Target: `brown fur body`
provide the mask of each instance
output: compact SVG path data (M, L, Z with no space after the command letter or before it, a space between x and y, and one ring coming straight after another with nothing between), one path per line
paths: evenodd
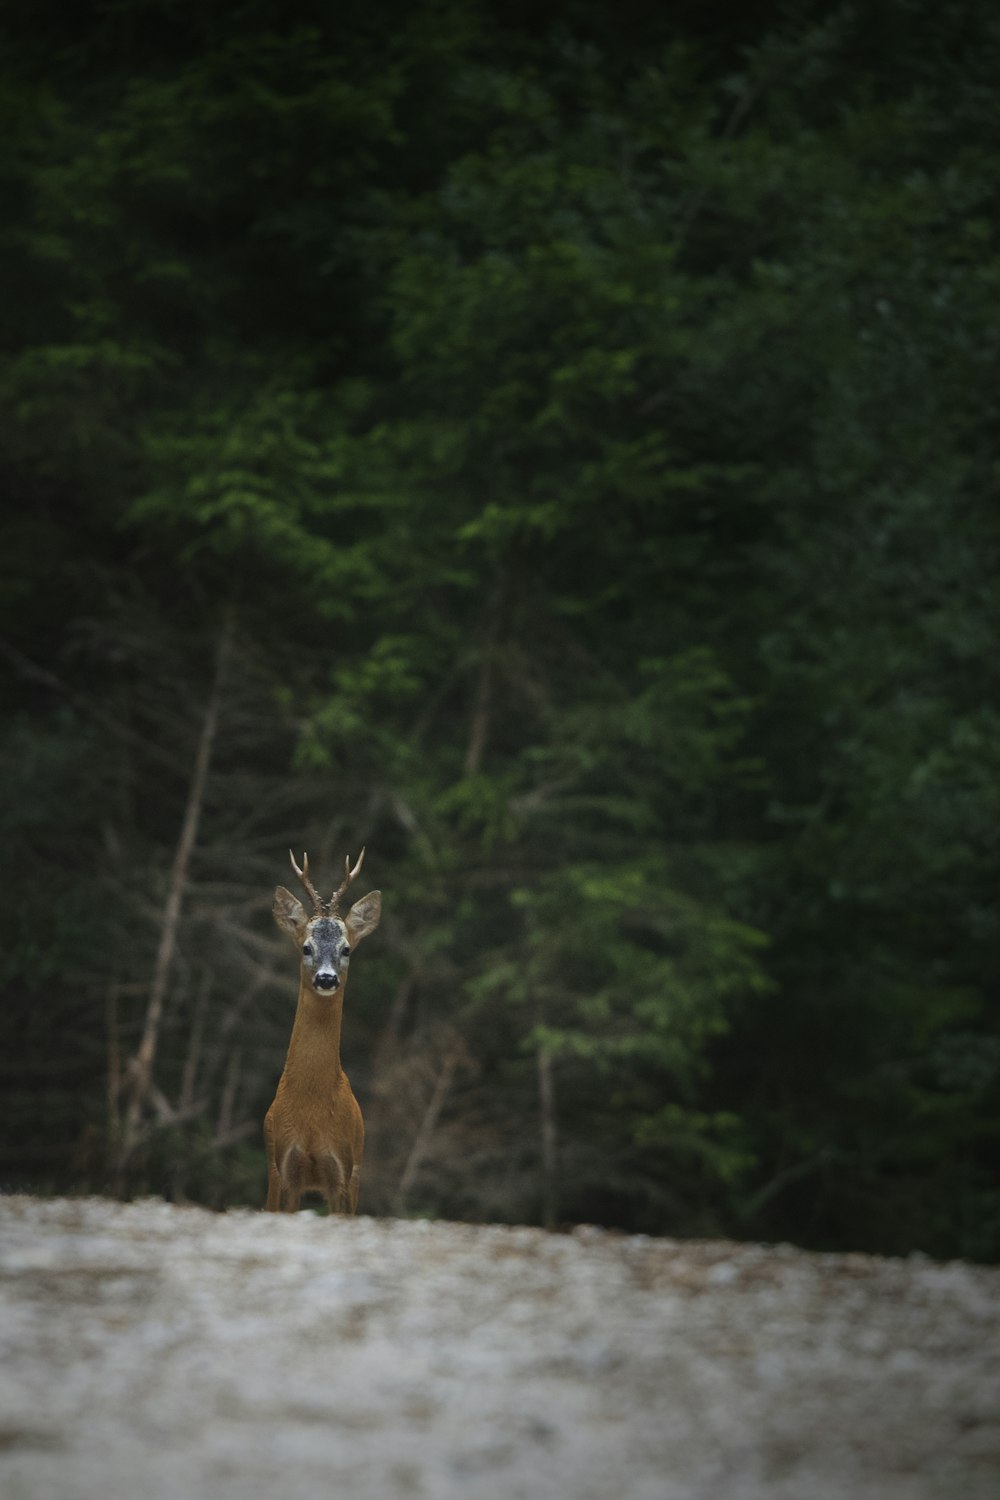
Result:
M356 1211L364 1146L363 1116L340 1060L340 1039L344 992L329 998L315 996L304 983L300 988L297 1011L284 1070L263 1125L268 1163L267 1210L295 1212L305 1191L318 1191L324 1195L332 1212L352 1214Z

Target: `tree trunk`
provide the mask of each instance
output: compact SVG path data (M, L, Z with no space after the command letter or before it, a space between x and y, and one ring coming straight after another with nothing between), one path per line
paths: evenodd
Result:
M439 1117L451 1086L456 1069L462 1057L461 1048L457 1045L449 1048L443 1060L437 1079L409 1153L401 1176L395 1200L394 1210L398 1215L403 1211L406 1198L429 1146Z
M208 999L212 989L214 975L211 970L206 969L202 978L192 1020L187 1054L183 1068L179 1107L182 1112L190 1110L194 1101L196 1080L201 1058L205 1016Z
M479 669L474 696L463 768L465 776L474 776L480 772L488 745L494 705L497 650L506 609L509 578L509 565L505 564L499 575L487 609L479 660Z
M463 770L466 776L476 775L480 771L488 739L493 692L493 660L494 640L489 638L483 648L471 720L470 729Z
M557 1221L557 1143L555 1095L550 1051L543 1046L539 1048L537 1058L541 1130L542 1168L542 1221L545 1229L553 1229Z
M144 1105L159 1092L152 1088L152 1073L183 901L187 885L190 860L195 845L211 757L217 732L222 694L234 630L233 612L228 610L222 625L217 648L214 677L206 708L190 783L185 811L175 852L142 1037L129 1067L130 1091L122 1155L127 1156L137 1140ZM161 1114L164 1098L159 1094Z
M107 1112L106 1123L107 1143L106 1166L110 1167L119 1148L121 1133L120 1100L121 1092L121 1063L119 1039L118 1016L119 982L115 980L108 987L105 1002L105 1012L107 1051L107 1079L106 1092Z

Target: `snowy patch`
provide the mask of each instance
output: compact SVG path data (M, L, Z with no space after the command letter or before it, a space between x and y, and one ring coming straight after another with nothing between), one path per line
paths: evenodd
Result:
M782 1247L627 1238L586 1228L567 1236L503 1227L234 1213L221 1216L162 1204L0 1197L0 1493L8 1500L182 1500L207 1494L222 1500L307 1500L337 1494L356 1500L713 1500L856 1500L992 1500L1000 1489L1000 1271L957 1264L809 1254Z

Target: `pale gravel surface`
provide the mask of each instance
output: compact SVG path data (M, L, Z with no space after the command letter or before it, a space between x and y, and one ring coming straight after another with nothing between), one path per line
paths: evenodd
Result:
M827 1255L731 1243L652 1240L583 1229L570 1236L498 1227L235 1213L219 1216L151 1201L124 1206L100 1200L46 1200L0 1196L0 1495L6 1500L290 1500L333 1496L356 1500L681 1500L996 1500L1000 1492L1000 1269Z

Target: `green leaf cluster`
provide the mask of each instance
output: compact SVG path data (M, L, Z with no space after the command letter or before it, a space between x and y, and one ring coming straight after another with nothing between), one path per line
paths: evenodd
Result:
M434 1137L417 1175L419 1201L444 1214L597 1219L634 1228L991 1257L1000 1249L998 963L1000 520L996 434L1000 31L985 0L712 15L690 8L388 4L371 13L228 0L205 11L102 3L67 20L45 1L0 20L5 315L0 340L6 507L0 540L7 885L27 888L3 921L6 1079L21 1120L39 1086L55 1097L31 1163L6 1150L3 1175L48 1186L102 1186L117 1123L113 1082L136 1039L221 619L237 620L238 658L225 696L157 1069L176 1110L126 1184L225 1202L227 1160L245 1196L254 1171L248 1130L267 1105L289 1019L265 899L290 841L330 863L365 842L387 901L385 929L357 979L353 1070L372 1128L371 1205L395 1207L409 1139Z

